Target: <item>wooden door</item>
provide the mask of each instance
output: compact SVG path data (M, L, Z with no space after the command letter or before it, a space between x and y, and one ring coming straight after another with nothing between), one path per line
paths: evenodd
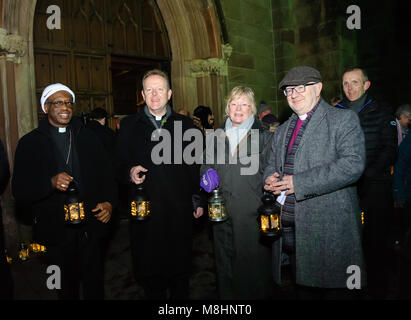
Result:
M39 100L43 89L49 84L59 82L68 86L76 93L76 105L73 113L78 116L88 112L97 107L104 107L110 115L117 113L131 113L137 102L127 101L121 102L123 96L135 96L137 101L138 81L141 77L145 66L160 66L170 61L170 50L166 31L158 7L153 0L37 0L36 15L34 22L34 47L36 79L36 92ZM52 5L57 5L61 10L61 29L48 30L47 25L47 19L51 16L47 12L47 8ZM119 67L118 59L131 63L131 67L122 65L123 71L133 69L129 74L112 79L113 74L117 76L117 71L111 71ZM38 102L38 114L39 120L45 116ZM113 104L113 100L120 101L118 111Z

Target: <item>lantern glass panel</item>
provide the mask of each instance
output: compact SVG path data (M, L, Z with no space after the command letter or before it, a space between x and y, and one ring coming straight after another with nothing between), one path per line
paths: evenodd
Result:
M208 202L208 210L209 220L212 221L217 222L224 221L228 219L225 203L225 202L218 187L212 191L212 194Z
M77 203L73 203L65 205L64 206L65 216L65 220L71 223L80 223L85 218L84 209L84 204L83 202L79 202Z
M138 219L146 219L150 214L150 201L131 201L131 213L132 217L134 217Z

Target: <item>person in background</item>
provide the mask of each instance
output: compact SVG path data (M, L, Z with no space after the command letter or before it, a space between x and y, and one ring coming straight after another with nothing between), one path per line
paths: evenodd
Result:
M226 202L227 213L229 217L227 221L216 223L212 226L219 295L220 299L271 299L273 285L271 275L271 247L261 239L257 220L258 216L257 209L262 204L261 199L263 193L262 176L265 157L272 133L264 129L256 117L256 105L253 91L247 87L239 86L232 89L227 98L226 107L226 114L227 118L221 131L216 131L217 138L225 147L225 153L219 160L217 143L206 147L205 154L206 161L201 167L201 175L211 168L217 171L220 181L219 187ZM244 158L250 150L256 157L256 172L246 174L242 172L243 168L250 166L250 164L244 164ZM257 139L253 139L252 134L258 134Z
M273 132L277 129L280 124L280 123L276 116L270 113L263 117L261 120L262 125L265 129L270 131Z
M264 117L269 114L271 114L271 106L270 106L263 101L261 101L259 106L258 108L257 115L259 120L261 121L263 117Z
M398 107L395 113L395 116L397 124L397 128L398 146L399 146L405 137L408 132L411 125L411 105L407 104L405 104Z
M369 93L371 83L365 70L360 68L350 68L343 73L342 82L345 97L336 107L352 110L357 113L365 136L366 164L364 172L357 184L357 189L360 202L360 207L364 215L363 247L367 274L367 294L374 298L382 299L386 297L388 288L387 270L389 261L386 246L388 235L391 225L387 227L387 221L391 224L393 208L391 167L396 163L398 145L397 124L391 109L374 99Z
M400 241L402 248L402 252L399 277L399 298L409 299L411 296L411 276L410 272L411 266L411 182L411 135L406 135L399 147L398 158L397 162L394 168L393 191L394 200L396 207L400 214L401 237Z
M206 106L199 106L194 110L193 115L193 120L195 125L200 128L204 135L206 134L206 130L209 129L214 129L214 116L212 111L210 107Z

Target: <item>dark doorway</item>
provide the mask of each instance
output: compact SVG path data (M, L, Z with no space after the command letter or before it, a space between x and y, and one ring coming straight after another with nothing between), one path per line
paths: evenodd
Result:
M111 63L112 84L113 100L113 111L114 115L127 115L139 112L144 105L144 101L141 94L142 86L142 77L146 71L156 68L168 72L169 76L169 67L170 65L168 61L157 61L153 60L127 57L111 56Z

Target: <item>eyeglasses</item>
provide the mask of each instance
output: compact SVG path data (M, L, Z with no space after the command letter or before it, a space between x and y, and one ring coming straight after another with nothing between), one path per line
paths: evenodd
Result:
M300 85L293 88L287 88L283 90L285 96L291 96L294 89L297 93L301 93L305 92L306 88L306 86L310 86L315 84L317 83L307 83L309 84Z
M245 104L245 103L242 104L230 103L230 107L237 108L235 107L239 106L243 108L245 108L249 106L249 104Z
M64 105L66 105L68 107L73 107L75 103L70 101L63 101L57 100L59 101L48 102L48 104L53 104L54 106L61 107Z

